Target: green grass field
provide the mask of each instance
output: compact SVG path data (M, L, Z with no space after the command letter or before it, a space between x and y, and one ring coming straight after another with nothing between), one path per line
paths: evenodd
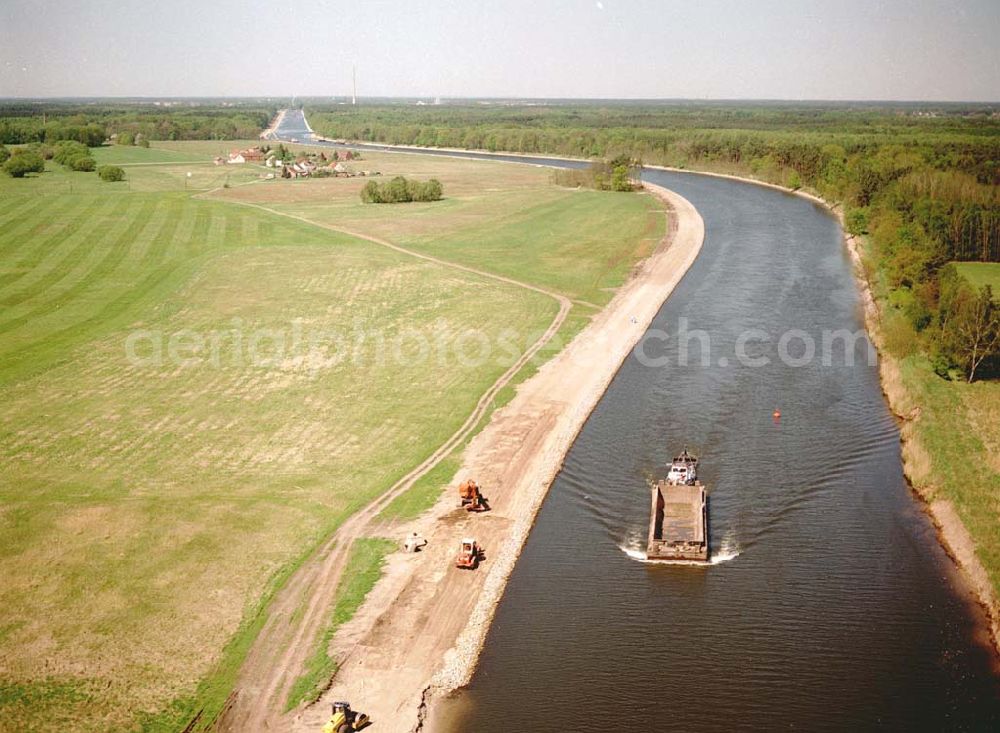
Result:
M109 145L99 148L92 149L93 156L99 165L109 164L130 166L135 165L151 165L163 163L206 163L206 156L202 153L190 150L172 150L159 147L148 149L142 147ZM220 149L216 154L222 155L224 149Z
M959 274L967 280L979 290L989 284L995 296L1000 297L1000 263L964 262L955 262L954 264Z
M195 694L219 694L240 659L261 598L316 542L439 446L463 422L478 398L506 367L498 358L478 362L454 358L458 335L474 330L494 344L511 327L521 348L556 314L556 301L536 293L417 259L328 230L226 201L229 197L258 196L290 210L302 199L307 210L341 181L260 181L257 166L219 168L199 160L213 144L174 144L168 149L191 160L164 162L161 148L101 149L97 156L127 155L128 181L112 184L55 166L40 176L0 180L0 530L0 646L0 731L173 729L196 704ZM505 228L508 257L535 257L534 280L580 296L616 282L648 244L574 231L576 218L560 214L560 201L572 211L575 194L550 187L541 171L506 165L478 179L463 160L453 173L457 214L380 206L377 217L352 201L357 219L434 248L433 229L450 236L468 226L465 252L449 243L455 258L500 270ZM587 228L654 233L655 208L648 199L596 195L588 205ZM580 239L591 243L575 255L592 274L579 285L548 269L567 266L560 252ZM409 517L432 501L452 462L395 512ZM409 171L414 156L379 162L386 174ZM565 325L561 335L571 338L593 310L585 307ZM492 235L488 258L475 253L476 231ZM525 200L545 197L549 208L523 214ZM545 216L558 223L548 231L528 224ZM422 358L420 338L438 339ZM530 183L534 190L523 198L516 189Z
M484 269L557 291L569 297L602 305L608 302L637 261L649 255L663 236L665 220L659 200L647 194L618 194L565 189L552 185L550 171L536 166L365 151L363 159L349 164L352 169L399 173L422 181L435 176L444 184L445 199L439 202L407 204L391 217L385 217L382 206L361 204L359 194L365 178L298 181L282 187L242 187L218 192L218 198L255 203L398 243L440 258Z

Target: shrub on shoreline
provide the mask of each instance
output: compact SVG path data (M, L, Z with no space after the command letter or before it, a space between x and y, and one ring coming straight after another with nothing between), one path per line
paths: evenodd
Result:
M598 190L626 192L635 190L639 187L637 183L642 162L625 156L619 156L609 161L603 160L594 161L588 169L565 169L553 171L553 180L558 185L569 187L584 187Z

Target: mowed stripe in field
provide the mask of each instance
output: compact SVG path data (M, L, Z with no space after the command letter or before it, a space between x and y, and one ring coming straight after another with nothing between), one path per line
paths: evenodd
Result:
M166 284L182 269L189 272L198 258L232 247L266 245L261 228L257 222L259 215L181 196L111 195L94 195L23 197L5 204L11 224L0 232L0 384L16 376L45 370L57 354L64 358L66 345L85 342L93 326L105 332L141 302L150 300L151 290Z
M127 249L137 241L138 231L148 219L154 206L153 202L147 202L133 210L126 211L124 216L111 219L113 228L106 237L87 237L74 248L73 255L64 257L46 271L44 263L37 268L43 273L39 278L31 278L21 295L10 298L21 308L9 308L0 318L0 334L6 333L43 314L61 308L77 298L86 289L95 285L103 288L105 278L125 255Z
M29 261L20 266L20 270L11 282L0 290L0 303L10 308L35 299L39 293L47 291L57 282L68 275L73 265L79 262L86 253L95 249L94 243L106 234L101 229L102 224L122 218L127 212L126 200L112 200L105 201L101 206L97 200L80 212L73 212L72 224L56 232L35 250L33 261Z
M71 235L74 226L82 226L81 213L87 212L68 196L66 200L54 202L44 197L35 197L38 206L29 207L0 232L0 249L3 253L0 287L5 288L31 272L50 250L52 243L59 243Z
M45 197L33 196L17 196L3 201L6 207L0 219L4 223L0 247L5 264L14 262L21 252L35 249L31 239L42 235L35 229L40 227L51 226L53 219L58 219L60 212L60 206L53 206L52 202ZM2 269L0 273L0 287L8 280L9 276L17 274L17 270ZM35 214L44 207L46 216L42 223ZM68 209L73 205L68 199L61 202L63 210Z

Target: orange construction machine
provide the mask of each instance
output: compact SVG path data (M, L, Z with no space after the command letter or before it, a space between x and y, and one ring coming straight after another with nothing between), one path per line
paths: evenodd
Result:
M470 479L459 485L459 491L461 502L460 506L465 507L467 511L474 512L488 511L489 507L487 501L481 492L480 488L476 482Z
M482 557L482 549L474 539L467 538L462 540L459 552L456 559L456 567L463 569L476 569Z

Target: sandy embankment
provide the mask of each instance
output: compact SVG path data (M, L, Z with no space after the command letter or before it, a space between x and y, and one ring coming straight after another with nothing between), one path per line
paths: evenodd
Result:
M469 682L499 600L543 500L571 444L619 368L664 302L695 260L704 239L704 221L688 201L668 190L646 185L671 208L669 232L656 252L641 265L609 305L558 355L520 386L514 399L499 412L467 448L458 478L475 477L484 487L493 511L473 516L456 508L456 497L449 492L412 527L430 540L426 550L416 555L392 555L385 574L358 615L342 629L334 643L341 666L329 692L292 722L295 731L318 731L328 714L331 700L350 699L356 708L369 712L381 731L420 730L435 699ZM486 560L477 572L456 570L452 561L460 539L472 535L485 547Z

